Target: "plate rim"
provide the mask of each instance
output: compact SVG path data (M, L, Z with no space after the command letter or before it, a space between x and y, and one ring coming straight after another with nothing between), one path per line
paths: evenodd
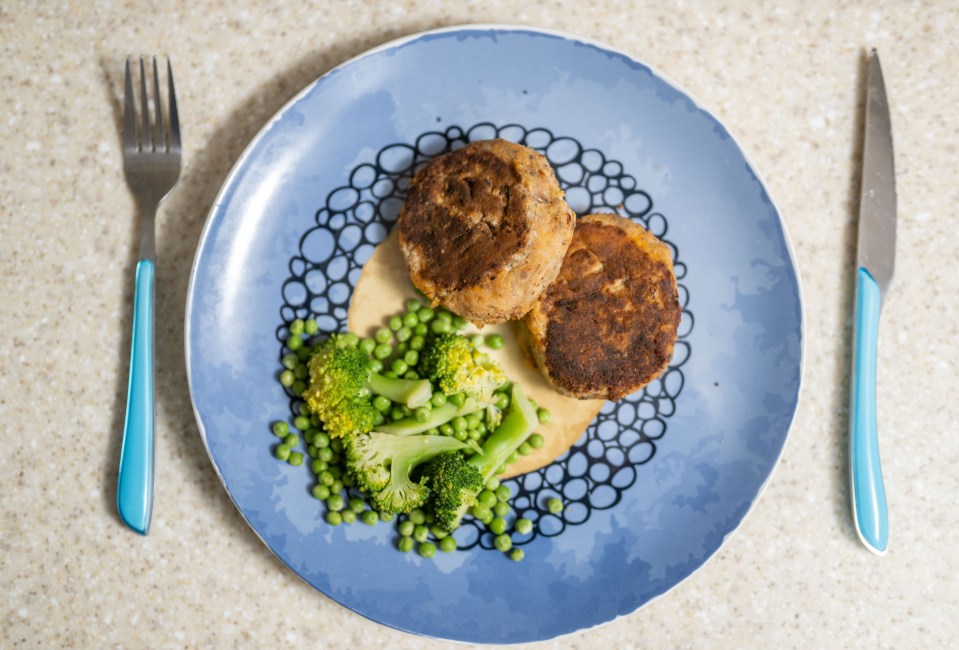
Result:
M225 177L207 214L195 248L186 295L184 315L184 357L190 401L199 434L210 462L225 492L243 520L269 552L295 577L336 604L374 623L417 636L461 643L466 642L402 628L373 618L322 592L282 559L249 520L234 498L210 449L206 431L197 408L192 375L190 336L198 263L213 223L223 203L223 199L255 148L285 114L321 82L341 69L384 51L397 48L429 36L468 31L509 32L553 36L615 54L648 70L651 75L658 78L686 96L695 107L724 128L768 197L782 232L788 258L794 271L798 297L800 347L798 368L799 380L794 401L782 445L767 475L740 519L696 568L661 593L650 598L631 611L593 625L545 638L527 641L507 641L504 645L561 639L595 630L634 615L663 598L704 568L725 546L729 540L742 526L764 495L781 462L790 440L804 392L807 348L805 296L801 272L793 243L781 209L763 175L732 130L681 84L657 68L608 43L570 32L514 23L462 23L412 33L389 40L366 50L334 66L309 83L286 102L270 117L250 140Z

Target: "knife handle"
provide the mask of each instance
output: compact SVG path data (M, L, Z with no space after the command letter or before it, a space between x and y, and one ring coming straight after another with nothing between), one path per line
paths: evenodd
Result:
M881 300L878 284L865 268L859 268L857 274L855 327L853 347L852 400L850 418L850 467L853 513L858 534L865 545L879 555L885 554L888 544L888 513L881 471L877 429L876 404L876 377L878 328Z
M131 529L145 535L148 531L152 513L154 462L154 306L155 267L151 259L142 259L137 263L136 274L131 351L127 402L118 478L117 505L120 517Z

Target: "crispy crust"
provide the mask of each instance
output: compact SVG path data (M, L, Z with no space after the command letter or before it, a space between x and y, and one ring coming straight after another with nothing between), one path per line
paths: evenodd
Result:
M522 317L559 272L564 252L572 238L575 216L563 199L563 194L545 157L529 148L502 140L477 141L431 161L415 174L398 220L399 241L415 286L433 301L478 324L490 324Z
M617 215L603 214L580 218L559 275L526 317L530 346L538 365L557 391L580 398L601 398L617 400L639 389L665 370L672 356L682 312L669 248L638 224Z

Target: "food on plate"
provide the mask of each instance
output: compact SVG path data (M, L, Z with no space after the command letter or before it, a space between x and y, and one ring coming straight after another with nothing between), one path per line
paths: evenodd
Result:
M564 254L573 236L575 216L569 206L548 162L543 155L524 146L498 139L473 142L462 148L431 160L415 174L397 222L400 244L414 285L432 301L477 324L492 324L521 318L559 273Z
M617 400L641 388L666 369L672 356L681 314L670 249L643 227L626 218L611 214L597 214L580 218L559 275L528 313L525 320L532 354L543 373L558 391L575 397Z
M326 502L326 521L332 525L396 520L399 551L417 550L422 557L456 550L456 542L449 533L467 511L495 536L494 546L508 553L513 548L512 534L527 535L533 521L519 516L510 528L506 523L511 511L510 490L496 478L521 457L544 445L544 437L534 432L539 423L548 421L551 414L528 399L519 384L512 383L483 348L502 348L502 337L462 334L467 322L446 310L435 310L412 299L404 313L393 315L368 339L349 332L316 338L317 321L296 319L289 324L280 382L303 400L292 422L276 421L271 428L280 441L274 448L274 456L295 466L307 461L316 479L312 495ZM447 473L454 465L471 473L454 511ZM308 459L299 451L300 435L292 429L298 429L307 447ZM512 560L522 559L522 554L510 553Z

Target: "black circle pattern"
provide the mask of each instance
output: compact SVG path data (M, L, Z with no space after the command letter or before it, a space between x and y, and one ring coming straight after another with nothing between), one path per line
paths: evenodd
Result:
M533 520L533 532L523 536L513 532L513 545L525 545L538 535L551 537L562 533L567 526L585 523L592 510L606 510L618 504L624 491L636 483L638 467L649 462L656 452L656 443L666 432L668 418L675 412L675 401L685 384L682 369L692 352L688 340L694 321L685 284L687 268L674 244L667 239L668 224L665 216L655 210L650 195L638 187L635 177L625 173L621 162L607 159L598 149L586 149L574 138L559 136L544 128L527 129L514 123L498 127L485 121L466 129L456 126L419 135L414 144L398 143L381 148L372 163L362 163L351 172L349 185L332 190L315 216L315 225L300 238L298 254L289 261L290 276L283 285L284 304L279 312L283 322L276 334L282 345L288 334L287 324L296 318L316 318L321 334L346 330L349 302L364 265L394 225L413 174L430 159L474 141L499 137L528 146L546 155L571 206L578 215L612 211L642 224L671 248L683 314L673 359L666 372L641 390L616 403L608 402L572 448L544 468L504 481L513 493L514 516ZM494 548L493 537L480 522L468 518L456 533L458 548ZM566 508L559 514L550 513L547 504L551 498L561 498ZM293 412L298 414L301 401L288 390Z

